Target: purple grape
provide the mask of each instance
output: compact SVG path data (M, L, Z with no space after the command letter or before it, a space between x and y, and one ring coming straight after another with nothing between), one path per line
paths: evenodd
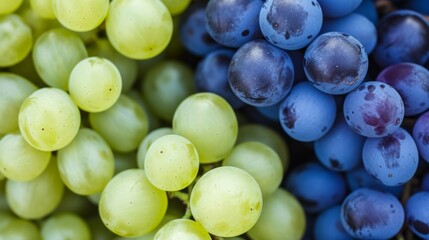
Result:
M404 104L398 92L391 86L385 83L373 81L363 83L356 89L347 95L344 104L344 115L349 126L359 134L368 137L382 137L391 134L399 128L404 118Z
M262 33L267 40L278 47L288 50L295 50L303 48L309 44L318 34L322 25L323 19L322 11L319 3L315 0L266 0L260 12L259 19L259 23Z
M398 91L404 103L405 111L405 116L409 116L419 114L429 109L429 70L417 64L411 63L398 63L385 68L377 77L377 81L384 82L390 85Z
M321 6L323 13L324 17L336 18L341 17L347 15L352 12L361 4L362 0L346 0L348 1L340 0L318 0Z
M417 120L414 125L412 134L414 139L416 143L421 157L427 162L429 162L429 111L421 115Z
M351 91L361 84L365 77L368 69L368 57L361 43L353 37L347 34L336 32L328 32L317 37L308 47L304 56L304 68L306 75L309 80L317 89L330 94L343 94Z
M344 240L353 239L345 230L341 222L341 205L336 205L327 209L319 214L316 219L314 226L314 240Z
M406 222L409 228L414 233L418 236L424 239L428 239L429 237L429 192L417 192L411 196L405 204Z

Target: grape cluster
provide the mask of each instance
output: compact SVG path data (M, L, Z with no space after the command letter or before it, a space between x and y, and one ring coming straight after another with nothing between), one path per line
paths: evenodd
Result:
M129 239L184 240L381 239L429 239L429 3L423 0L88 0L0 0L0 239L75 239L118 240Z

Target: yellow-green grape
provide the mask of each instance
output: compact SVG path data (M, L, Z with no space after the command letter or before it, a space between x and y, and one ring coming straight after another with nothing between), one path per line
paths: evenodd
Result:
M167 213L161 222L155 229L148 233L138 237L132 238L130 239L137 240L154 240L154 238L159 229L169 222L173 220L178 218L180 216L176 216L170 215ZM111 240L128 240L131 238L118 237L113 239ZM187 240L191 240L193 239L189 239ZM176 239L171 239L174 240Z
M283 178L283 170L281 160L277 153L270 147L265 144L258 142L245 142L235 146L230 154L224 159L223 164L225 166L233 166L244 170L252 175L258 183L264 196L266 196L274 192L279 186Z
M282 161L282 165L285 172L288 168L289 162L289 149L287 144L285 140L279 133L268 127L264 125L258 124L246 124L239 127L238 135L236 143L237 144L248 141L258 141L265 144L269 146L276 151Z
M159 138L166 135L174 133L172 129L173 128L165 127L164 128L160 128L153 130L147 134L143 140L140 144L138 148L137 155L137 164L139 168L144 169L144 164L146 156L146 154L149 148L152 144L154 142Z
M187 9L187 8L190 4L191 0L162 0L162 1L172 15L178 15Z
M91 240L91 232L89 227L87 223L82 218L75 214L70 212L63 212L61 213L57 213L51 216L45 220L42 224L41 229L41 233L44 240L74 239L85 240Z
M42 173L47 166L51 157L51 152L40 151L34 148L25 141L19 132L17 133L9 133L0 140L0 170L4 176L5 176L9 179L17 181L28 181L34 179Z
M61 24L57 21L52 19L48 19L40 17L32 8L28 7L24 8L20 8L16 13L20 15L22 19L30 28L32 31L34 41L35 40L46 31L53 28L57 27L61 27Z
M113 176L114 172L114 156L110 147L107 143L98 133L91 129L85 128L81 128L72 142L64 148L58 151L57 157L58 159L58 166L61 178L66 186L75 193L82 195L87 195L94 194L103 190L105 186Z
M72 0L74 1L66 0L52 0L52 7L55 15L59 22L67 28L73 30L79 32L89 31L98 27L105 19L109 9L109 0Z
M32 54L35 67L39 75L47 85L65 90L68 90L68 83L70 74L76 64L88 56L84 43L77 34L62 28L55 28L44 33L37 39L34 45Z
M16 131L19 129L18 124L18 116L21 105L25 99L35 91L37 90L37 87L26 79L18 75L10 73L2 72L0 75L0 116L4 116L0 118L0 135L1 135Z
M19 128L24 139L35 148L44 151L53 151L58 150L68 145L75 137L79 129L81 119L79 109L73 102L68 94L60 89L52 88L43 88L36 91L25 100L21 106L18 118L19 122Z
M0 67L8 67L18 63L24 59L29 53L33 45L33 38L31 30L29 26L25 24L21 17L15 14L9 14L7 15L0 15L0 37L1 41L0 48Z
M113 62L118 69L121 75L122 81L122 92L128 92L132 87L137 79L138 65L136 60L131 59L124 56L114 49L109 40L104 38L100 38L95 41L93 45L88 48L88 52L90 56L97 56L105 58Z
M106 227L102 222L98 214L94 214L94 215L86 219L86 221L88 225L91 230L92 240L112 240L116 235L112 232L106 228Z
M222 160L232 149L236 140L238 132L238 123L234 111L225 99L213 93L197 93L186 98L178 107L174 115L172 124L174 132L190 140L194 145L198 151L199 157L201 163L212 163Z
M7 180L6 185L6 198L12 211L17 215L25 219L39 219L44 217L54 211L61 201L64 189L64 185L60 178L57 166L56 159L52 158L48 166L43 173L33 180L23 182L19 182L11 180Z
M45 19L54 19L56 18L53 10L52 5L53 0L30 0L29 2L31 7L35 13L36 13L41 17Z
M134 237L141 236L150 232L158 226L165 215L168 203L166 192L154 187L147 178L143 169L130 169L117 174L107 185L103 191L101 197L99 204L99 213L104 224L109 229L120 236L127 237Z
M168 10L162 2L158 0L115 0L111 2L109 13L106 19L106 32L109 39L112 44L117 51L126 56L133 59L149 59L161 53L167 46L171 38L173 31L173 23L171 15Z
M23 2L23 0L0 0L0 15L8 14L13 12L19 8Z
M0 239L9 240L42 240L41 234L39 228L33 223L29 221L21 219L11 216L2 219L0 216Z
M190 67L180 62L172 60L160 62L148 71L143 80L142 89L142 95L146 100L150 108L160 119L171 122L175 111L178 105L187 97L195 92L195 85L193 73Z
M92 128L96 130L109 144L114 151L123 152L128 152L136 150L142 140L146 135L148 131L149 125L147 116L143 108L134 101L125 95L121 95L116 103L109 109L103 112L89 114L89 120Z
M120 73L116 66L107 59L98 57L89 57L79 62L72 70L69 80L69 88L70 95L74 102L83 110L89 112L99 112L104 111L111 107L118 99L120 95L122 87L122 81Z
M173 134L167 135L161 137L151 144L146 154L146 157L144 163L144 168L148 179L154 186L162 190L169 191L178 191L190 185L196 177L199 167L198 153L193 144L187 139L178 135Z
M240 235L248 231L257 221L261 213L263 204L262 193L258 184L254 178L247 172L238 168L229 166L222 166L211 170L204 174L197 182L192 190L190 198L190 206L193 217L198 222L210 233L222 237L231 237Z
M72 212L81 216L87 216L88 212L92 212L94 207L94 205L90 202L86 196L79 195L73 192L67 188L64 189L63 197L60 203L56 209L55 209L54 213L68 212Z
M209 234L199 223L189 219L176 219L169 222L162 227L158 231L154 237L154 240L173 240L171 239L178 240L211 240L211 236Z
M286 237L291 240L298 240L303 238L306 225L306 220L303 208L294 196L285 190L280 188L272 194L264 199L264 205L262 209L262 213L257 223L246 234L254 240L262 240L283 239Z

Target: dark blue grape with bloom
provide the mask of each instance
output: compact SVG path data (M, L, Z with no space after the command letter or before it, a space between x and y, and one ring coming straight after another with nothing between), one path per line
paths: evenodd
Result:
M421 157L427 162L429 162L429 112L426 112L420 116L415 123L412 134L414 139L416 143Z
M409 228L414 233L418 236L424 239L428 239L429 237L429 192L423 191L422 192L418 192L412 195L407 201L405 205L406 221Z

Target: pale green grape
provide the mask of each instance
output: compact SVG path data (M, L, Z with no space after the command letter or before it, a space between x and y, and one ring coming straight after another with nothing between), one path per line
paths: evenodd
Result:
M138 148L137 155L137 163L138 167L144 169L144 164L146 156L146 154L149 148L152 144L154 142L159 138L166 135L174 133L172 129L168 127L163 127L165 128L158 128L148 133L140 144Z
M136 240L154 240L154 238L159 229L169 222L173 220L178 218L178 216L169 215L168 212L164 217L160 224L153 230L150 232L141 236L133 238L127 238L119 237L112 239L115 240L127 240L131 239Z
M28 54L25 59L18 63L10 67L9 68L9 73L12 73L20 76L26 79L37 86L45 86L44 82L42 81L37 72L34 66L33 61L31 54ZM18 112L20 110L19 109L20 105L18 108ZM1 76L3 74L1 73L0 73ZM16 123L17 125L17 120Z
M77 215L73 213L67 212L63 212L61 213L57 213L51 216L43 222L41 229L41 233L44 240L74 239L85 240L91 240L91 233L90 229L88 225L82 218Z
M145 111L148 117L149 125L149 129L152 130L154 130L163 127L164 125L154 114L149 108L148 105L142 97L140 93L141 92L136 89L131 89L130 91L125 94L132 99L140 105Z
M175 111L178 105L187 97L195 92L195 85L193 73L190 67L180 62L172 60L167 61L162 61L150 69L145 76L142 83L142 95L146 100L150 108L160 119L171 122Z
M178 15L184 11L185 10L186 10L189 5L191 1L192 0L162 0L162 1L172 15Z
M258 142L245 142L235 146L230 154L224 159L223 164L225 166L233 166L244 170L252 175L258 183L264 196L266 196L274 192L279 186L283 178L283 170L281 160L277 153L271 148L265 144Z
M33 39L35 40L46 31L47 31L53 28L60 27L62 27L60 23L54 19L49 19L43 18L35 12L32 8L28 7L24 7L26 8L20 8L17 12L22 18L25 23L29 26L31 30L33 35Z
M36 12L40 17L47 19L54 19L56 18L52 7L52 1L54 0L30 0L29 2L31 7L35 13Z
M208 240L212 240L209 234L199 223L192 220L186 219L176 219L169 222L162 227L156 234L153 240Z
M161 53L167 46L171 38L173 31L173 23L171 15L168 10L162 2L158 0L115 0L111 2L109 13L106 19L106 32L109 39L112 44L117 51L126 56L133 59L146 59L151 58Z
M21 5L23 1L24 0L0 0L0 15L7 14L11 13L18 9Z
M57 157L58 159L58 166L61 178L66 186L75 193L82 195L87 195L94 194L103 190L105 186L113 176L114 172L114 156L111 149L107 143L98 133L91 129L86 128L82 128L70 144L58 151Z
M26 142L20 133L9 133L0 140L0 170L4 176L5 176L9 179L17 181L26 181L34 179L42 173L47 166L51 157L51 152L40 151L34 148Z
M264 125L258 124L246 124L239 127L238 135L236 143L237 144L248 141L258 141L265 144L269 146L276 151L282 161L282 165L285 172L288 168L289 162L289 149L287 144L285 140L279 133L268 127Z
M59 22L67 28L76 31L80 32L89 31L99 26L103 21L105 19L109 9L109 0L72 0L74 1L66 0L52 0L52 7L55 15Z
M43 173L36 178L32 180L24 182L19 182L11 180L7 180L6 187L6 198L12 211L17 215L25 219L37 219L42 218L54 211L59 204L63 196L64 186L59 175L57 167L56 159L52 158L48 166Z
M134 237L141 236L150 232L158 226L165 215L168 203L166 192L156 188L149 182L144 171L140 169L130 169L117 174L107 185L103 191L101 197L99 204L99 213L104 224L112 231L120 236L127 237Z
M248 173L238 168L229 166L222 166L211 170L204 174L197 182L192 190L190 198L190 206L194 219L202 225L209 233L223 237L229 237L241 235L250 229L257 221L261 213L263 202L262 193L255 179Z
M137 156L135 151L127 153L120 153L116 152L114 153L115 163L115 175L125 170L127 170L133 168L137 168Z
M26 79L18 75L10 73L2 72L0 74L0 116L8 116L6 117L0 117L0 135L6 134L15 131L19 130L18 123L18 118L19 110L23 101L30 95L37 90L37 87Z
M57 28L47 31L38 38L34 45L33 52L32 54L35 67L39 75L46 84L50 86L60 88L64 90L68 90L68 84L70 73L76 64L88 56L85 46L82 40L74 33L65 29L60 28Z
M215 94L211 93L197 93L186 98L178 107L174 115L172 125L175 132L191 141L197 149L201 163L212 163L222 160L232 149L236 141L238 129L238 123L234 111L225 99Z
M55 209L54 213L68 212L72 212L81 216L87 216L89 211L90 212L94 210L93 209L94 205L88 200L86 196L79 195L73 192L67 188L64 189L63 197L60 203L56 209Z
M96 130L109 144L113 150L120 152L129 152L137 149L138 146L147 133L149 125L147 116L144 110L135 101L124 95L121 95L116 103L109 109L103 112L89 114L89 120L92 128Z
M25 24L21 17L15 14L9 14L7 15L0 15L0 37L1 41L0 48L0 67L6 67L14 65L18 63L24 59L29 53L32 47L33 43L33 38L31 30L29 26Z
M111 107L118 99L120 95L122 87L122 81L120 73L116 66L107 59L98 57L89 57L79 62L73 69L69 78L69 88L70 95L74 102L83 110L89 112L99 112L104 111Z
M261 240L284 239L297 240L301 239L304 234L306 224L306 220L303 208L294 196L285 190L280 188L272 194L264 199L264 205L262 209L262 213L257 223L246 233L254 240Z
M146 157L144 163L144 168L148 179L157 188L167 191L178 191L190 185L196 177L199 167L199 160L197 151L191 142L182 136L172 134L170 135L166 135L161 137L151 144L146 154Z
M43 88L36 91L32 94L22 103L18 117L20 130L22 135L27 142L35 148L44 151L53 151L58 150L68 145L76 135L80 126L80 113L78 108L73 102L68 94L60 89L52 88Z
M38 227L32 222L21 219L11 216L2 219L0 216L0 239L9 240L40 240L42 239L40 231Z

